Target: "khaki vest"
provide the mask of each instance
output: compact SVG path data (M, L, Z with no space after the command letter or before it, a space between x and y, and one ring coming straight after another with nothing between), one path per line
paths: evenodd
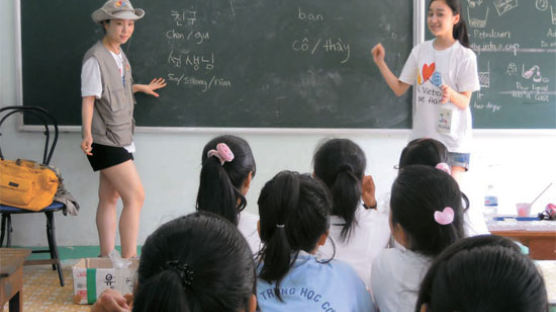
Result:
M100 40L92 47L87 52L84 57L83 62L93 57L98 61L101 75L102 94L100 100L95 98L91 131L94 143L111 146L125 146L131 144L134 127L133 111L134 109L134 99L132 87L133 82L132 77L131 67L125 55L122 54L123 58L123 68L125 71L125 87L115 60L106 47L105 48Z

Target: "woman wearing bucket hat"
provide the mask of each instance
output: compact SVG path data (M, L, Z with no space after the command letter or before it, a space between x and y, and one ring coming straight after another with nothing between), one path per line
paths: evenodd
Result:
M82 139L81 148L86 155L94 171L100 171L99 188L99 202L96 216L96 220L102 256L107 256L114 248L115 243L117 218L116 207L118 199L122 198L123 206L119 226L122 254L124 258L136 256L136 248L141 208L144 200L144 190L133 160L134 144L132 138L134 127L133 113L134 101L133 93L141 92L159 97L155 90L167 86L163 78L154 79L148 84L134 84L131 73L131 67L121 48L133 34L135 21L143 17L145 13L143 9L134 9L128 0L109 0L100 8L92 13L93 21L102 25L105 36L87 51L83 60L81 77L82 109Z

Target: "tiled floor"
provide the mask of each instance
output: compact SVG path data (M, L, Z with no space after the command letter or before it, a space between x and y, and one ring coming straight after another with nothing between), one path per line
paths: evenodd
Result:
M58 276L57 272L52 270L51 266L47 265L25 266L23 276L24 281L23 292L23 310L35 312L81 312L90 311L90 306L86 305L77 305L72 303L73 291L73 281L71 267L71 263L64 263L63 268L65 283L65 287L60 287ZM4 307L4 311L8 311L7 303Z

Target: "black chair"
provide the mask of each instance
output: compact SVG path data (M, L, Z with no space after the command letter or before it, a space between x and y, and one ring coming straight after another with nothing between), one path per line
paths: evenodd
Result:
M0 247L2 247L4 242L4 238L7 238L6 247L11 247L11 234L13 230L11 219L11 214L21 214L44 213L46 217L46 231L48 243L48 249L33 250L32 253L50 253L50 259L40 260L26 260L24 265L51 264L53 269L58 271L60 285L64 287L64 281L55 238L54 213L65 208L64 204L57 202L52 202L49 206L40 211L32 211L4 205L0 205L1 221ZM24 113L37 118L41 121L44 127L45 142L43 155L42 164L47 165L49 164L55 148L58 138L58 126L54 117L41 107L29 106L9 106L0 109L0 129L5 120L10 116L19 113ZM53 131L53 138L51 143L50 138L51 127ZM4 159L1 148L0 149L0 158Z

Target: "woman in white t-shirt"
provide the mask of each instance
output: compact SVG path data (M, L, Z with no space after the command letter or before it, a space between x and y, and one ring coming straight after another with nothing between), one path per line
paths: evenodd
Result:
M162 88L166 85L164 79L155 79L148 85L134 84L131 75L131 67L121 48L133 34L135 21L143 17L145 12L141 9L134 9L128 0L110 0L92 14L93 21L103 26L105 36L86 52L83 62L81 75L82 111L82 136L81 149L86 155L94 171L100 171L99 188L99 201L96 218L100 244L100 256L107 256L114 249L116 234L117 217L116 210L117 201L122 197L123 207L119 224L122 255L125 258L136 256L140 213L144 200L144 190L133 160L132 153L136 150L132 140L134 124L133 118L134 92L141 92L158 97L154 90Z
M362 149L355 143L348 139L332 139L323 143L317 150L313 158L314 168L314 175L325 183L332 195L333 205L330 220L329 238L319 250L319 257L325 259L334 258L350 264L365 283L370 289L371 269L372 263L377 254L387 246L390 236L390 231L388 223L388 214L383 210L378 210L373 179L369 176L364 176L366 165L366 158Z
M471 111L469 106L472 93L480 89L477 67L476 55L469 47L466 25L461 15L461 8L459 0L432 0L429 4L427 20L428 29L436 38L422 43L412 49L411 53L403 68L399 78L394 75L385 62L385 50L379 42L372 50L373 59L388 85L396 95L400 96L407 91L410 85L414 85L416 89L416 102L414 106L412 139L427 137L437 139L447 147L450 153L450 164L453 168L452 174L458 181L462 173L468 170L471 146L470 147L472 123Z

